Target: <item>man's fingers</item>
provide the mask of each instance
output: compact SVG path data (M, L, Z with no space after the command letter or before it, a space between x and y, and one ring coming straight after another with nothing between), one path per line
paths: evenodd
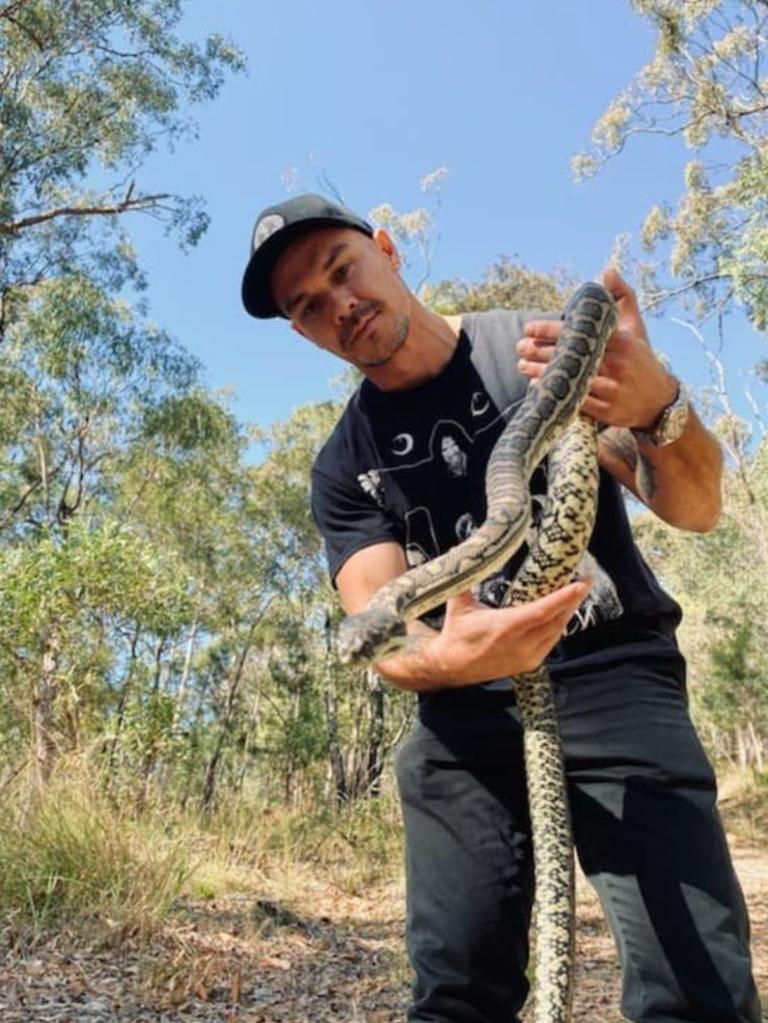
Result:
M524 375L534 380L541 376L546 366L551 359L555 349L555 339L549 339L541 337L524 336L517 343L517 350L521 357L518 361L518 370Z
M607 422L607 418L611 413L612 406L609 402L595 399L588 396L583 403L580 411L586 416L604 423Z
M549 361L554 353L555 349L555 342L545 340L530 338L525 338L520 340L517 345L518 354L522 357L534 361Z
M474 596L470 589L447 599L446 604L446 616L458 614L475 609L481 606Z
M635 290L612 268L607 268L603 273L603 279L606 287L616 299L618 307L620 324L625 328L629 329L635 338L639 337L648 342L647 332L644 325Z
M564 625L588 593L591 586L590 580L578 580L560 588L526 605L521 605L510 610L520 611L521 625L524 621L529 628L537 628L545 626L549 623L558 624L560 620L564 618Z
M595 392L594 384L581 406L580 411L591 418L606 422L606 417L610 414L616 394L617 386L614 381L607 380L604 384L598 386ZM535 362L527 360L518 360L518 369L524 376L528 378L532 386L539 387L547 364L546 362Z
M526 322L524 326L524 337L531 337L554 341L559 337L563 327L563 322L559 320L534 320Z
M518 368L521 373L533 380L541 377L546 367L546 362L538 362L527 360L518 360Z
M613 401L616 397L619 390L619 385L616 380L606 376L598 375L590 383L588 397L605 403Z
M522 605L514 610L522 612L518 626L521 643L527 643L532 656L532 665L542 662L564 633L571 618L589 591L590 582L583 580L576 583L572 583L528 605Z
M602 276L605 288L612 294L616 300L626 299L636 303L636 296L634 291L628 283L621 276L616 269L607 266L603 271Z

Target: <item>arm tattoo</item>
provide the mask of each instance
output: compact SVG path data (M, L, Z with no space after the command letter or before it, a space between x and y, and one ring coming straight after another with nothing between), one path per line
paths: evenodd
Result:
M636 439L629 428L609 427L600 434L600 441L609 453L620 459L634 474L640 496L647 504L652 499L656 491L655 469L650 462L640 451Z
M599 440L610 453L624 462L631 471L636 472L639 453L635 439L629 429L617 427L608 427L600 433Z
M655 476L655 469L648 459L638 452L639 464L639 468L637 476L638 488L640 495L648 505L655 494L657 488Z

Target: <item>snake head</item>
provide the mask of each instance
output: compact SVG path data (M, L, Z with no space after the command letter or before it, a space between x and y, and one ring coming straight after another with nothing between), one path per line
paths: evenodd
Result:
M340 624L337 637L337 652L342 663L363 665L378 660L391 654L405 645L407 639L406 624L402 619L390 612L379 609L370 609L346 618Z

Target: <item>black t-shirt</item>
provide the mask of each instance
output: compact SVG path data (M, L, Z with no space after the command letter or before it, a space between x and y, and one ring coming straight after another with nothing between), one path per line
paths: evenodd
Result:
M464 315L456 350L441 372L422 385L403 392L381 392L366 379L351 398L336 427L318 455L312 471L312 511L325 542L331 579L354 552L381 541L395 541L403 547L410 566L432 558L466 538L486 518L485 469L494 443L524 395L528 382L518 371L515 343L522 335L525 321L543 314L500 310ZM566 635L547 660L553 674L630 657L670 657L680 660L673 634L680 619L680 607L661 588L634 544L620 486L610 475L601 470L597 519L583 567L594 579L592 590L569 624ZM526 551L523 547L502 571L478 586L477 594L484 603L498 605ZM546 488L546 459L535 471L531 484L535 519ZM442 608L424 617L432 625L439 625Z

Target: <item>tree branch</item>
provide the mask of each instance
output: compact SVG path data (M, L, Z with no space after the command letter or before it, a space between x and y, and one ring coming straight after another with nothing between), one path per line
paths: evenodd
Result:
M671 298L676 297L702 284L724 279L728 279L733 275L721 273L712 273L695 279L682 285L678 288L657 292L646 299L642 304L642 310L645 311L663 303Z
M3 7L0 7L0 18L10 18L19 10L31 2L31 0L13 0L13 2L7 4Z
M0 235L17 235L24 229L64 216L99 216L119 214L131 210L141 210L153 205L162 200L170 198L170 194L159 194L132 198L133 184L122 201L113 205L103 205L89 206L79 205L57 208L10 223L0 223Z
M35 44L35 45L41 53L45 52L45 43L27 26L18 21L12 14L7 12L0 12L0 13Z

